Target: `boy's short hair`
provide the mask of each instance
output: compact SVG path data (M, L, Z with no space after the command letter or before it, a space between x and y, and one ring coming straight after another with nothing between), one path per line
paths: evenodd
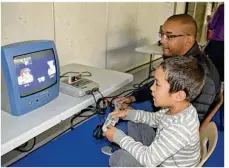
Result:
M177 56L175 57L167 58L167 59L163 61L160 65L163 69L165 73L165 80L170 84L170 88L169 93L175 93L179 91L184 91L186 94L186 100L191 101L197 97L200 93L201 92L205 82L205 71L203 67L198 61L198 60L194 58L191 56L185 57L187 56Z

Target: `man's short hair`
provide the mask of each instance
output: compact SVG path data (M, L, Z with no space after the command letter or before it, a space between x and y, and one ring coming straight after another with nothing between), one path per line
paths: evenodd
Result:
M191 101L197 97L200 93L201 92L205 82L205 71L203 67L198 61L198 60L194 58L191 56L188 57L184 56L176 56L174 57L170 57L163 61L160 65L163 69L165 73L165 80L170 84L170 88L169 93L175 93L179 91L184 91L186 94L186 100Z
M187 33L190 33L190 35L194 35L195 39L197 35L197 24L195 20L191 15L185 14L177 14L179 15L174 15L169 17L167 20L168 21L177 21L182 24L185 25L189 26L185 29Z

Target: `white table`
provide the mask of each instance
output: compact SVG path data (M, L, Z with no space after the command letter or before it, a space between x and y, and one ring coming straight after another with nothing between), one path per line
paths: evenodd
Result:
M148 78L150 78L152 70L151 66L152 58L154 55L159 54L157 55L161 55L163 54L162 49L162 47L157 45L159 44L157 43L148 45L145 46L136 48L135 51L143 53L150 54L150 58L149 73ZM159 60L157 59L153 61Z
M1 156L21 145L45 131L58 124L62 121L66 119L79 112L90 105L94 104L94 100L92 96L89 95L79 98L72 97L61 93L60 92L58 97L49 103L40 108L39 108L21 116L13 116L7 113L2 110L1 113L1 151ZM88 78L100 84L100 92L105 96L106 96L122 87L127 84L133 81L133 75L94 67L84 65L76 64L70 64L65 66L61 67L61 72L62 74L68 71L88 71L92 73L92 76ZM100 94L95 94L96 99L100 97Z

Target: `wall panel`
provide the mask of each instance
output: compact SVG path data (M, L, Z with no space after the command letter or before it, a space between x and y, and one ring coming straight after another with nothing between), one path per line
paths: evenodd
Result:
M157 13L158 3L154 2L156 3L141 3L139 4L138 13L138 31L137 35L138 41L137 47L142 46L157 42L159 40L158 35L159 26L160 26L158 22L158 15ZM149 54L145 54L139 53L136 52L136 64L139 65L149 62Z
M1 27L2 30L1 35L1 45L4 45L16 42L31 40L41 40L46 39L53 40L54 38L53 16L52 7L53 7L52 3L1 3L1 20L2 18Z
M60 65L64 65L70 63L78 63L121 71L126 71L149 61L148 55L138 53L134 51L135 48L144 45L157 42L158 40L157 34L160 26L168 16L172 14L175 3L168 3L164 2L160 3L155 2L139 3L132 2L130 3L115 3L111 2L107 3L95 3L91 2L87 3L69 2L60 3L59 1L54 3L2 3L2 45L21 41L30 40L48 39L55 40L60 60Z
M55 29L56 43L58 50L61 65L63 65L74 62L98 67L105 68L106 52L106 3L74 3L55 3L54 9L55 15Z
M136 35L137 31L137 17L138 3L108 3L108 12L107 35L107 68L122 71L128 70L129 69L135 67L135 55L134 51L135 45L137 39Z

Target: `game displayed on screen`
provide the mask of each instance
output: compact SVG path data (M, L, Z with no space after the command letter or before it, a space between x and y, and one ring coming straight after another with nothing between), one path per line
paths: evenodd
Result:
M14 57L14 63L16 67L17 82L18 84L20 96L23 97L36 93L53 85L57 82L56 69L55 59L54 54L52 49L48 49L50 50L45 50L31 53Z

